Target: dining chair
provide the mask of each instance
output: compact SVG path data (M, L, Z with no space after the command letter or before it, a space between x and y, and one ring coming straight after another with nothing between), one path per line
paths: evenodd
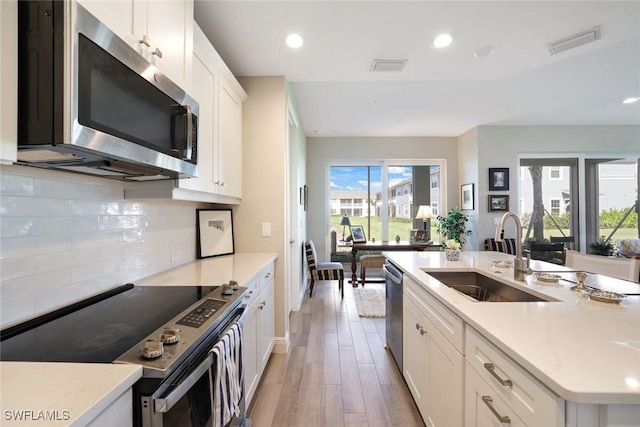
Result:
M344 298L344 268L342 264L337 262L317 262L316 250L312 240L304 242L307 264L310 275L310 298L312 296L314 285L316 281L320 281L337 280L339 285L339 289L341 293L341 297Z
M362 255L360 258L360 275L362 286L364 287L366 280L366 268L382 268L386 259L383 255L369 254L367 255Z
M620 258L580 253L574 250L566 250L565 266L575 270L579 270L591 273L605 275L613 277L638 283L640 282L640 257L628 258Z

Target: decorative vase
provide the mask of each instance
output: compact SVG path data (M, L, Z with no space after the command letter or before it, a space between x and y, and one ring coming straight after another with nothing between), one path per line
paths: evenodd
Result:
M452 249L446 249L445 252L446 260L449 261L459 261L461 252L460 250Z

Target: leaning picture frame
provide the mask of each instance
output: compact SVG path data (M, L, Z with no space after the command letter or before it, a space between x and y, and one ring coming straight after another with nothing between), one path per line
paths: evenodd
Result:
M366 243L366 237L365 232L363 226L359 225L354 225L350 227L350 229L353 243Z
M234 252L234 241L232 215L232 209L196 209L197 253L198 258L202 258L233 254Z
M461 185L461 210L474 210L474 183L466 184Z
M502 191L509 190L509 168L489 168L489 191Z
M489 195L488 207L490 212L499 211L509 211L509 195Z

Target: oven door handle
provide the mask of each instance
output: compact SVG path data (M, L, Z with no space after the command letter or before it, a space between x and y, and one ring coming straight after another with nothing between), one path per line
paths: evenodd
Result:
M182 382L170 393L166 396L163 397L153 398L154 412L159 413L166 413L180 400L212 365L213 361L213 357L210 352L204 361Z

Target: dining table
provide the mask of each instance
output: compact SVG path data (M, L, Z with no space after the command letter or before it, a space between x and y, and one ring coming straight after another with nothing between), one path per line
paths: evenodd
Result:
M352 259L351 260L351 283L353 287L357 287L359 282L357 276L357 255L358 251L421 251L429 250L430 251L437 251L441 250L441 245L430 240L428 241L411 241L403 240L397 241L371 241L354 243L352 242L341 242L338 246L342 248L351 248Z

